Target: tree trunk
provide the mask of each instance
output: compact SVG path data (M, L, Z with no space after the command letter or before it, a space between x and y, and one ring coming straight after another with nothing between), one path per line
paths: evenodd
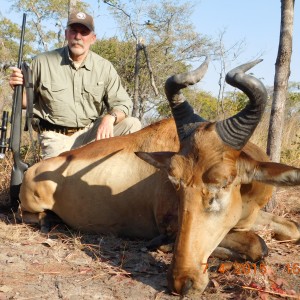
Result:
M135 63L134 82L134 88L133 103L133 107L132 116L138 118L139 110L139 81L140 63L140 53L143 48L143 45L139 42L137 42L136 47L136 58Z
M155 94L155 96L158 96L159 94L158 90L156 86L154 77L153 72L153 71L150 60L148 53L147 48L144 44L143 47L143 49L147 65L147 66L149 73L151 85Z
M281 150L281 144L283 132L285 107L288 87L288 81L290 74L290 64L292 52L293 29L294 9L294 0L281 0L281 17L280 36L278 52L275 68L274 88L269 130L267 146L267 153L272 161L276 162L280 162ZM267 211L271 211L276 205L274 198L267 204Z
M77 1L78 0L69 0L69 6L68 17L72 11L76 9Z

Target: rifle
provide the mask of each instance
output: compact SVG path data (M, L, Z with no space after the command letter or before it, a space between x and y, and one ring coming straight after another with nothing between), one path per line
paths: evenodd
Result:
M10 193L10 200L12 209L16 209L18 206L19 194L20 186L22 182L24 176L24 172L28 169L28 165L22 161L20 153L21 138L22 114L22 107L23 89L23 85L16 86L14 91L13 100L11 120L11 132L9 142L9 149L11 149L13 154L13 158L14 162L11 174ZM23 48L24 42L25 29L26 19L26 15L24 12L21 32L20 43L18 57L18 68L22 69Z

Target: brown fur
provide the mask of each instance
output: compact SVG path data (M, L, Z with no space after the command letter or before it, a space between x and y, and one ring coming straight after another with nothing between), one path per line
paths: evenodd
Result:
M267 254L259 239L246 232L258 224L257 217L261 208L266 204L272 193L272 187L263 183L265 173L270 181L271 176L267 170L269 163L260 164L260 161L268 161L267 156L255 145L248 143L241 152L224 145L217 134L213 123L203 123L187 138L179 145L174 121L170 119L159 122L131 135L113 138L92 143L81 148L41 162L33 166L26 172L20 193L21 206L22 210L34 213L40 213L46 210L52 210L68 225L80 230L138 238L152 239L160 234L172 236L177 235L173 258L168 277L170 289L178 293L183 293L192 286L202 292L208 283L208 274L202 272L209 256L221 242L233 252L245 251L243 256L258 259ZM295 223L276 217L274 230L278 230L293 239L300 239L300 234ZM297 180L299 169L293 168L278 167L277 174L289 172L292 184L300 184ZM239 234L227 234L238 230ZM279 175L279 180L286 175ZM256 177L263 182L255 181ZM253 247L247 247L251 242Z

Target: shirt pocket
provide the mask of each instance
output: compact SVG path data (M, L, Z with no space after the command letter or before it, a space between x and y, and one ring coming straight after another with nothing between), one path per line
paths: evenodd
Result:
M83 89L84 91L83 90L84 97L88 98L88 100L96 102L101 102L104 94L104 85L102 84L100 85L85 85Z
M85 105L96 108L98 114L101 114L103 110L103 99L105 94L104 85L105 84L99 84L99 83L96 85L84 85L82 95Z
M40 86L39 91L43 104L41 105L45 105L49 109L52 114L56 114L60 115L68 105L68 101L70 101L70 93L68 93L68 89L67 89L66 85L60 83L52 82L43 82Z
M42 97L46 102L53 101L64 101L67 95L67 88L66 86L62 84L56 83L42 82L40 88L40 93Z

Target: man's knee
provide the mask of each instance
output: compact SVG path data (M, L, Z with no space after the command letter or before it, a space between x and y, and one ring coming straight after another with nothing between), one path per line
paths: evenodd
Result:
M41 133L39 137L41 146L41 154L43 159L45 159L57 156L61 153L65 151L67 151L71 149L72 145L71 139L67 136L53 131L46 131L42 133Z
M131 131L128 133L132 133L137 131L141 129L142 127L141 123L139 119L134 117L128 117L127 119L126 117L124 121L128 122L129 131Z
M142 127L141 123L138 118L132 117L127 117L121 122L116 125L114 131L114 135L116 136L129 134L137 131L141 129Z

